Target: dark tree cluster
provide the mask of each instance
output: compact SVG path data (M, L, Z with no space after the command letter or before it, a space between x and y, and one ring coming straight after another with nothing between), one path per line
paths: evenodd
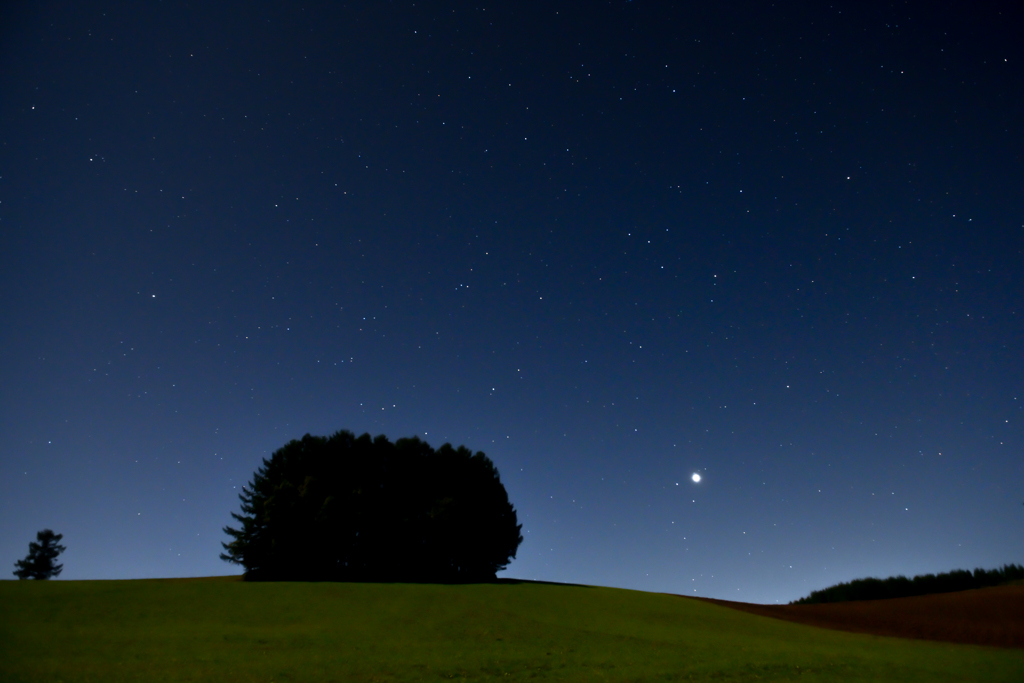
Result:
M1009 564L996 570L975 569L973 573L968 570L956 570L947 573L918 575L910 579L902 575L885 579L873 578L858 579L813 592L792 604L811 604L883 599L943 593L989 587L1024 579L1024 566Z
M16 569L13 573L21 580L29 579L38 580L46 580L59 575L64 565L56 563L56 559L60 553L67 549L58 542L63 538L63 534L55 534L51 529L45 529L37 533L37 541L29 543L29 552L26 558L15 562Z
M231 538L220 558L243 566L248 580L463 582L492 580L514 557L522 539L516 513L492 461L483 453L447 444L435 450L416 437L391 442L386 438L341 431L329 437L306 436L288 443L266 459L240 495L242 514L231 513L242 527L223 529Z

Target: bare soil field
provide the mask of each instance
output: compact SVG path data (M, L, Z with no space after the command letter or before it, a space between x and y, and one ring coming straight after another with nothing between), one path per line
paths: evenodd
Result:
M766 605L702 598L709 602L746 612L825 628L887 636L933 640L1011 648L1024 648L1024 585L1010 585L968 591L893 599L805 605Z

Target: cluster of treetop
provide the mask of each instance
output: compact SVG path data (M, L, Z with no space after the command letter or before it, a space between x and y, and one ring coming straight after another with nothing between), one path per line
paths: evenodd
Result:
M244 567L247 580L468 582L492 580L515 556L522 537L515 510L491 460L484 453L446 444L436 450L416 437L390 442L386 437L340 431L328 437L306 436L288 443L265 460L241 494L241 514L231 513L241 528L224 527L231 539L220 558Z
M916 575L911 579L901 575L884 579L874 578L859 579L811 592L809 595L789 604L811 604L884 599L951 592L996 586L1024 579L1024 566L1009 564L997 569L955 570L948 573Z

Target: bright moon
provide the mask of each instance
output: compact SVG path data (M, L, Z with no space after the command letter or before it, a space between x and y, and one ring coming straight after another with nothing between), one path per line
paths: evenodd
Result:
M698 473L694 473L692 476L692 480L694 483L698 483L701 481L701 477Z

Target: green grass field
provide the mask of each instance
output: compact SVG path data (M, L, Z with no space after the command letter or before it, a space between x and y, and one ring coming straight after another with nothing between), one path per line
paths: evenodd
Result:
M689 681L1024 681L1024 651L875 637L817 629L747 614L706 603L664 595L615 589L538 584L444 585L310 583L245 583L233 578L183 580L0 582L0 682L139 681L436 681L440 680Z

